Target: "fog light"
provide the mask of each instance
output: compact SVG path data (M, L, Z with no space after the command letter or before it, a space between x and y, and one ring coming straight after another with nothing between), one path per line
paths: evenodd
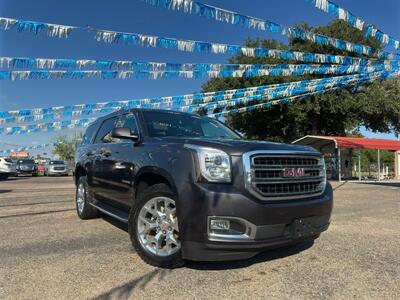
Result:
M210 230L222 230L229 231L230 229L230 221L225 219L211 219L210 222Z

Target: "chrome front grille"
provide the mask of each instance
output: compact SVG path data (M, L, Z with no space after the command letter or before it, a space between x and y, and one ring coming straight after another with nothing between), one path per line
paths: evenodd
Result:
M306 152L302 153L284 152L253 151L243 155L246 188L257 197L263 200L288 200L309 197L319 195L324 191L326 183L326 178L324 162L320 156L312 155Z

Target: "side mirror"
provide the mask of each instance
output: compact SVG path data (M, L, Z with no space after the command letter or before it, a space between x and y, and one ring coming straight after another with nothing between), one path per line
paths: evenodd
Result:
M133 134L129 128L122 127L120 128L114 128L112 132L111 133L111 137L113 138L124 139L128 139L133 141L137 141L139 140L139 136L134 133Z

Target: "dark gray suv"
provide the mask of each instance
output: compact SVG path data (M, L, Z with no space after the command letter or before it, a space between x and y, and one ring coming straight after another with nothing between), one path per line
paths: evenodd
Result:
M99 119L88 127L76 156L75 180L76 184L76 206L79 217L85 219L97 217L101 212L128 224L131 241L138 254L149 264L164 267L179 267L187 260L217 261L249 258L264 250L315 239L329 226L333 200L332 189L326 178L324 161L320 153L311 148L277 143L244 140L240 135L217 120L192 114L160 110L135 109L113 113Z

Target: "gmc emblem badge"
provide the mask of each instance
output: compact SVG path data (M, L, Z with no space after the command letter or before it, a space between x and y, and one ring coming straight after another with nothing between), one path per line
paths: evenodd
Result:
M304 168L284 168L283 171L283 177L304 177L306 176Z

